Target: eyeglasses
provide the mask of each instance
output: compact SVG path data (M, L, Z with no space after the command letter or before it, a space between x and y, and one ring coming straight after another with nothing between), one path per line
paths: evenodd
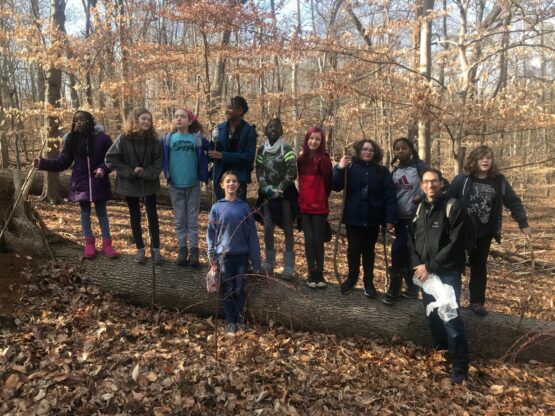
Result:
M441 183L439 179L434 179L432 180L424 180L421 182L425 185L433 185Z
M361 148L361 151L364 151L373 153L375 152L373 148L363 148L365 147Z

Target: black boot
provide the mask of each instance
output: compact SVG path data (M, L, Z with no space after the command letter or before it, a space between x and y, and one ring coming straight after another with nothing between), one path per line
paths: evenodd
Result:
M373 283L373 276L364 276L364 292L367 297L372 298L372 299L377 297L377 291Z
M356 284L359 277L355 276L349 276L347 280L341 284L340 289L342 294L346 294L350 292Z
M389 287L387 292L385 296L382 300L385 304L390 305L396 302L400 296L400 292L402 281L402 275L391 267L389 267L387 271L389 278Z

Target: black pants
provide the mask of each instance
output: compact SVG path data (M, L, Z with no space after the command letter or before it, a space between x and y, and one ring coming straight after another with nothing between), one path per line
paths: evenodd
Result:
M302 213L302 226L305 239L305 251L307 260L307 264L309 271L313 271L322 272L324 265L324 255L325 251L324 246L324 240L327 218L327 214L306 214Z
M375 255L375 246L379 232L380 226L362 226L346 225L346 229L348 246L347 252L348 264L348 279L352 281L357 281L360 269L360 259L362 254L363 271L365 281L373 281L373 274Z
M487 281L487 260L490 250L492 239L491 233L486 235L478 238L476 242L476 246L469 258L470 268L470 278L469 283L470 303L485 303L485 296Z
M129 209L132 232L137 249L143 249L145 246L142 236L140 198L138 197L126 197L126 201ZM148 222L152 248L160 248L159 227L156 202L156 193L145 197L144 199Z

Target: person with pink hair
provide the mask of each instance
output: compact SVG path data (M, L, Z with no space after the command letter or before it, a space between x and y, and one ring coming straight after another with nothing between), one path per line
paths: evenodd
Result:
M309 274L307 284L310 288L320 288L327 287L323 273L325 247L324 247L327 218L329 211L328 199L331 191L332 171L332 166L330 158L326 150L325 132L319 127L312 127L306 133L301 153L297 161L299 190L298 204L302 219L302 227L305 239L305 249Z
M203 129L195 114L187 108L179 108L174 113L173 118L174 130L164 135L161 139L163 151L163 171L168 184L173 209L178 246L177 265L182 266L189 265L195 267L199 265L198 226L198 222L200 207L200 182L208 182L208 156L209 142L204 138Z

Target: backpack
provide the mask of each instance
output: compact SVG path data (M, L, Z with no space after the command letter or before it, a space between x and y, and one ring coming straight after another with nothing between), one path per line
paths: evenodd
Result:
M468 213L466 209L462 208L461 210L461 214L463 218L463 225L462 229L465 253L465 261L468 265L468 260L475 248L478 234L476 221L473 216ZM454 204L458 201L456 198L450 198L445 205L445 216L449 221ZM418 218L422 203L419 203L414 219Z

